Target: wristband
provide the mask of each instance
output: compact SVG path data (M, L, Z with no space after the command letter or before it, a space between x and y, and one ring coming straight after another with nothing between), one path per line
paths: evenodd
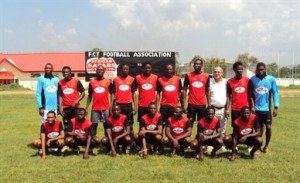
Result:
M210 137L210 140L214 139L213 138L212 134Z

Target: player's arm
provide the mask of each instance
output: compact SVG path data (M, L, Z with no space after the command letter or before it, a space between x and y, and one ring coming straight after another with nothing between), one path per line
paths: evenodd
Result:
M44 125L41 125L40 132L41 143L42 153L42 157L41 157L44 161L46 158L46 133L45 135L46 131Z
M234 161L236 158L237 154L236 147L238 143L238 130L239 130L237 126L235 124L233 128L232 141L232 153L230 157L229 158L230 161Z
M179 87L178 85L179 89L178 91L179 93L178 94L180 103L184 111L182 112L185 112L184 108L185 109L184 99L183 94L183 88L180 77L179 79Z
M183 101L184 105L186 102L187 98L186 100L187 96L187 92L189 84L189 82L188 75L186 74L184 79L183 90L183 94L182 99L183 97ZM182 107L184 110L186 114L187 110L185 107L185 106L186 105L182 106Z
M86 109L85 107L86 111L88 111L88 108L92 100L93 91L92 86L93 85L89 84L88 89L88 95L86 105Z
M254 88L251 78L248 83L248 94L249 102L249 106L251 110L251 113L255 113L255 108L254 99L254 95L253 90L254 92Z
M111 123L112 122L108 121L104 123L104 127L106 132L106 136L107 136L111 149L113 158L115 155L116 157L115 143L114 145L113 139L111 135Z
M250 137L255 137L260 135L261 133L260 127L258 126L260 126L258 121L257 117L255 117L254 122L254 126L255 132L242 136L239 140L240 142L244 142L245 141Z
M208 77L206 83L205 90L207 102L208 107L209 106L211 106L211 99L210 84L210 77Z
M63 129L62 123L60 121L59 130L60 131L58 136L54 138L48 139L47 143L48 147L52 141L55 141L60 139L64 139L65 137L65 133Z
M165 134L172 142L173 143L175 141L178 143L176 139L171 135L170 123L168 119L167 119L165 127Z
M110 90L111 88L111 102L110 109L110 113L112 113L112 107L115 103L116 101L116 97L115 99L116 95L116 86L114 85L116 85L114 81L111 85Z
M58 92L57 90L58 94L59 108L59 113L60 113L62 117L64 117L63 104L63 94L62 89L59 83L58 85Z
M162 118L161 117L158 119L158 121L159 119L158 124L157 130L145 130L145 133L148 134L158 135L162 135ZM141 120L143 120L142 118Z
M116 143L119 139L120 139L130 134L130 125L128 120L126 116L125 121L125 127L126 131L125 129L124 132L115 138Z
M225 114L228 119L229 115L229 109L231 104L232 98L232 92L231 87L227 81L226 88L226 109Z
M88 159L89 157L88 150L89 152L92 137L93 135L93 129L97 127L96 126L94 122L89 128L88 130L88 134L87 139L85 151L83 157L83 159Z
M84 98L85 94L85 90L81 82L78 80L77 84L77 88L80 94L78 98L76 99L72 105L72 107L74 107Z
M191 135L191 122L188 120L186 125L187 131L183 134L175 139L177 139L177 141L183 139L187 137L190 137Z
M42 83L43 81L41 76L38 80L36 91L36 100L39 111L39 115L42 116L44 116L44 108L42 104L42 89L43 91L42 86L43 88L42 84L43 85Z
M138 106L136 98L137 94L136 96L137 84L135 78L132 84L131 88L132 94L131 92L132 96L133 106L132 111L134 115L136 114L137 110L137 106Z
M272 83L271 81L271 89L273 96L273 101L274 105L273 116L276 117L278 113L279 101L279 94L277 85L275 80L274 78Z
M157 84L156 89L157 93L156 94L157 104L156 102L157 110L158 112L159 110L159 108L158 108L161 98L162 86L159 81L159 79L156 84Z

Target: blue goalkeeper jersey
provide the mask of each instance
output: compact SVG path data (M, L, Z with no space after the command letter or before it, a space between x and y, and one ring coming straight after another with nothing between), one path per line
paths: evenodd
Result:
M273 104L275 108L278 108L279 106L279 97L278 88L274 77L270 75L267 75L261 79L255 75L251 77L251 81L253 85L254 90L253 93L255 98L254 100L255 106L255 110L258 111L270 111L270 102L271 92L272 94L273 100Z
M59 80L58 77L54 76L50 77L40 76L38 80L36 91L36 100L38 107L38 108L42 108L48 110L57 110L58 106L58 84Z

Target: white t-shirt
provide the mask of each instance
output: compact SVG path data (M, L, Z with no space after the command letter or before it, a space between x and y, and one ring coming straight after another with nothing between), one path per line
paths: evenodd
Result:
M221 82L217 83L216 82L214 78L210 78L210 85L211 101L211 105L217 107L224 107L226 103L226 89L227 79L222 78Z

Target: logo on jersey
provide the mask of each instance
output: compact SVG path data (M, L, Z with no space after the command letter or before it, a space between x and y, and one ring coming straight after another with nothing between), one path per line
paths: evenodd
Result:
M237 89L236 87L234 91L237 93L242 93L246 90L245 89L244 87L237 87Z
M254 90L257 92L257 93L262 95L268 93L268 89L265 87L259 87Z
M58 137L59 133L57 132L52 132L48 134L47 133L48 138L52 138L50 139Z
M241 132L241 135L246 135L251 133L252 131L252 129L250 128L245 128L247 129L243 129Z
M165 90L170 92L175 90L177 88L173 85L167 85L166 87L165 85Z
M77 129L73 132L76 134L85 134L85 131L84 131L80 129Z
M202 132L206 135L212 135L213 134L213 130L205 130Z
M97 87L93 90L97 93L101 93L105 92L105 88L101 87Z
M183 132L185 130L182 128L177 127L173 129L173 131L175 134L179 134Z
M123 130L123 127L121 126L116 126L112 128L112 131L115 132L119 132Z
M142 87L144 90L149 90L153 88L152 84L150 84L146 83L148 84L143 84Z
M129 86L124 84L123 84L119 86L119 90L124 91L125 91L129 90Z
M46 91L52 93L53 93L57 91L57 87L54 85L50 85L46 87Z
M74 89L71 88L67 88L63 90L63 93L66 94L70 94L74 93Z
M196 88L201 88L203 85L203 83L198 81L194 82L193 81L192 86Z
M157 126L152 124L153 125L149 125L145 128L148 130L155 130Z

